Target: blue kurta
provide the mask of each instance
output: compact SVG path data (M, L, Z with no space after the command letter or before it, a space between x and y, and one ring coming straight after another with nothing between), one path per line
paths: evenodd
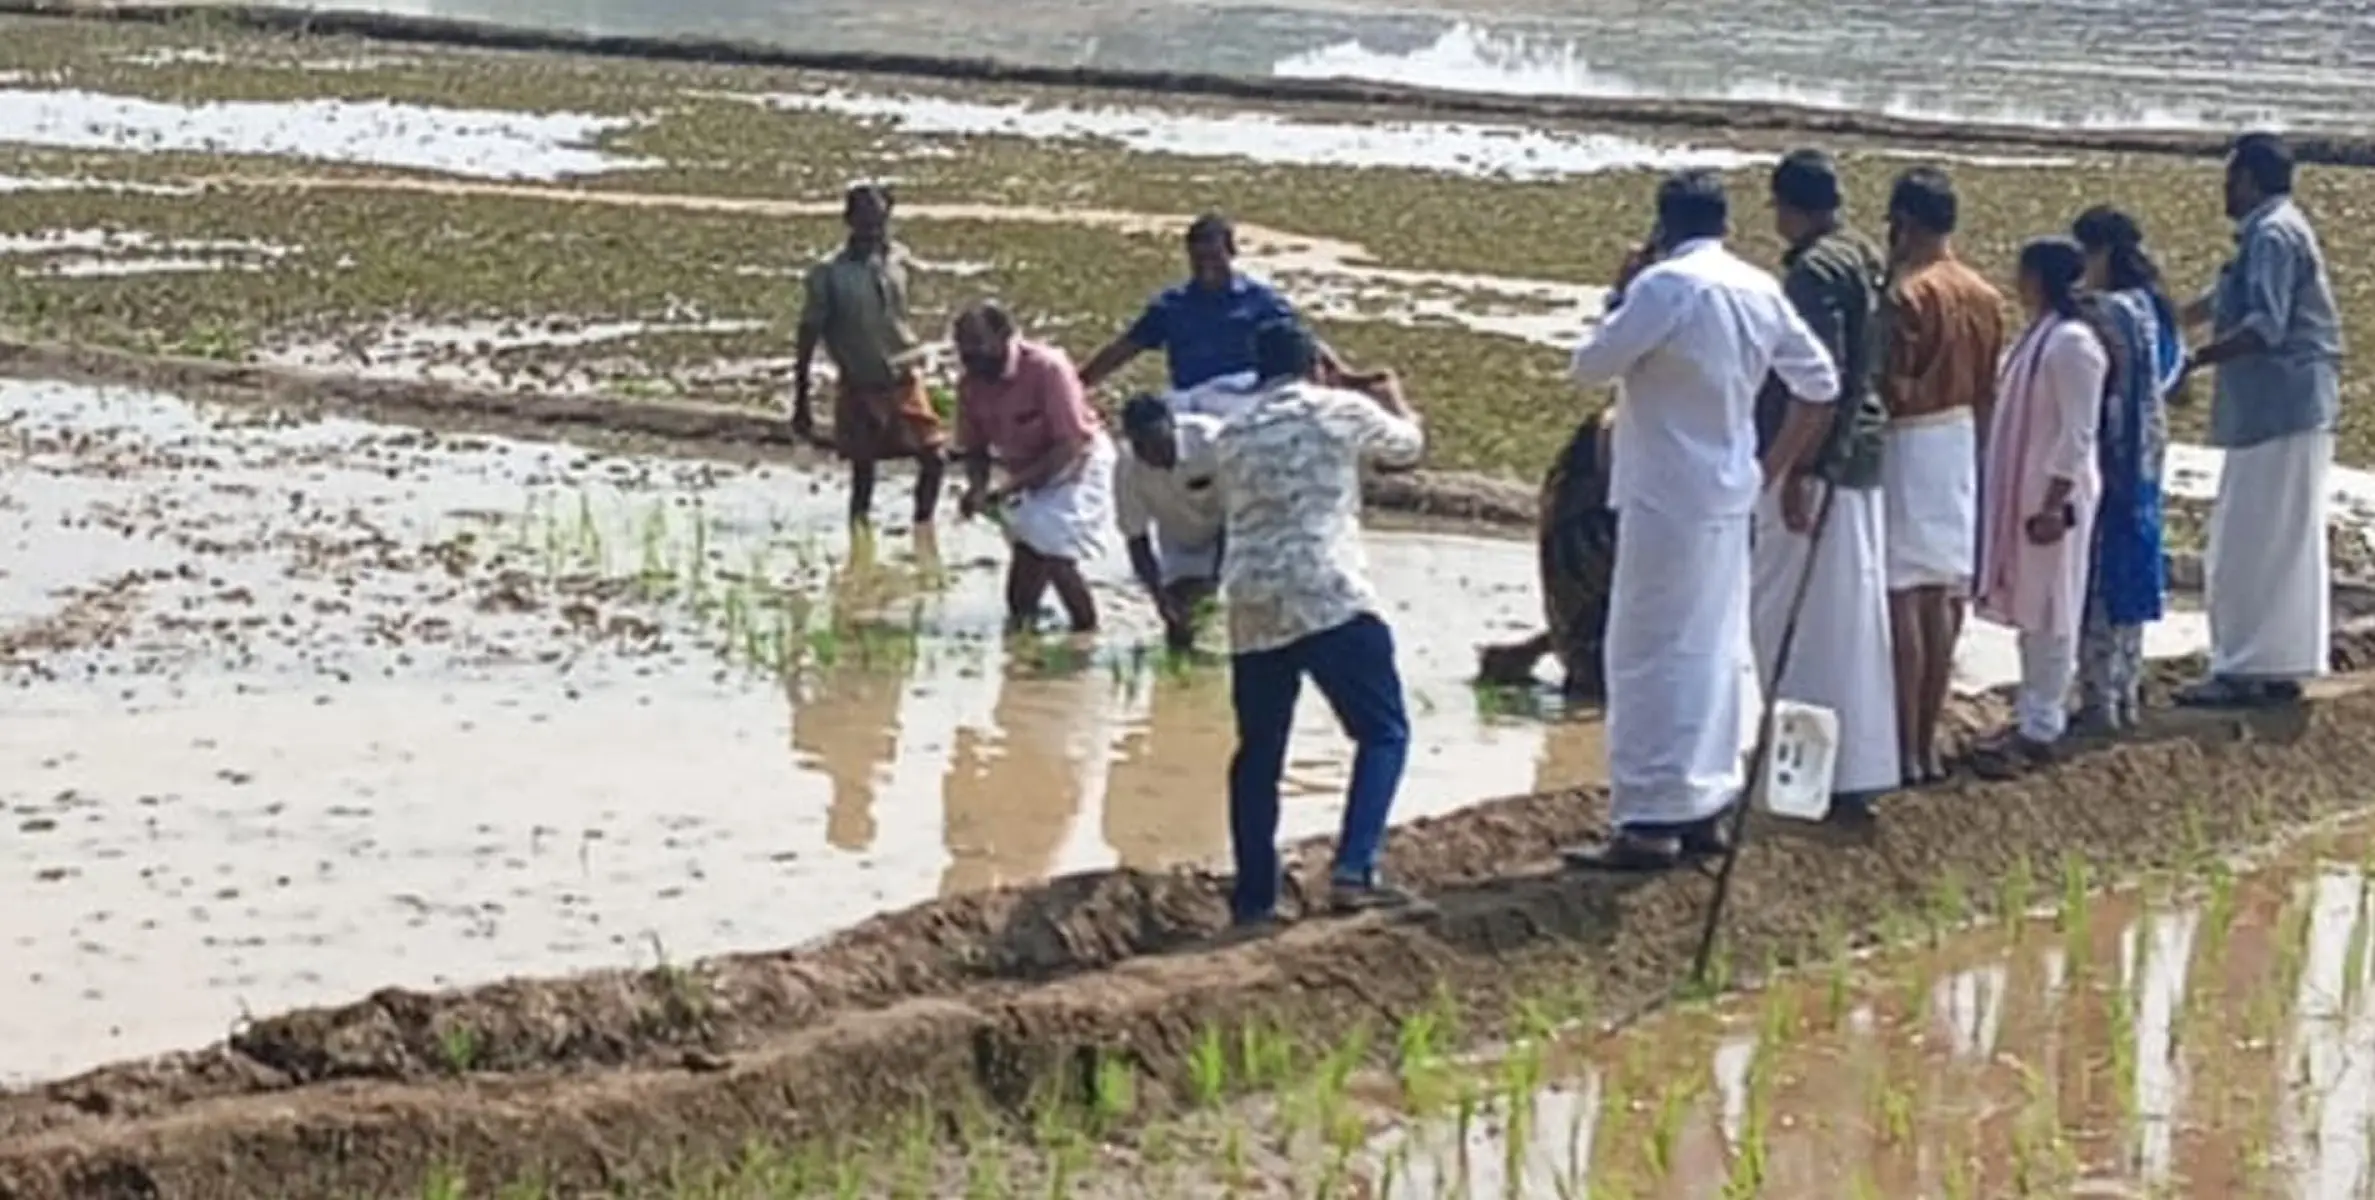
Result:
M2110 625L2141 625L2163 616L2166 570L2163 549L2162 467L2167 441L2165 398L2179 379L2183 355L2177 318L2163 297L2147 289L2128 289L2103 296L2102 310L2118 340L2115 384L2105 399L2098 442L2103 487L2089 587L2100 596Z

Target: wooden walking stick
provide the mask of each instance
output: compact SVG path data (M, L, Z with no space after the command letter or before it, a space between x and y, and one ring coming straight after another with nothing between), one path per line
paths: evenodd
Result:
M1695 957L1692 978L1698 984L1706 981L1732 875L1745 835L1748 812L1763 781L1776 729L1774 694L1778 692L1793 651L1797 630L1838 487L1827 482L1809 537L1806 560L1786 614L1770 682L1764 686L1765 696L1757 737L1741 793L1730 816L1727 841Z

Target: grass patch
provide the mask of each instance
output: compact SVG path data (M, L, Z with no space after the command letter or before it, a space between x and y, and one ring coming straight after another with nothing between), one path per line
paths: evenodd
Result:
M1110 144L919 138L882 123L777 111L697 92L799 90L856 82L777 71L431 50L226 33L201 22L171 29L0 20L0 69L30 70L79 86L180 98L286 99L334 94L492 107L647 115L649 123L610 137L618 152L668 159L666 169L601 176L586 187L826 202L853 176L895 175L908 202L1131 211L1173 217L1216 206L1265 227L1356 243L1384 266L1588 283L1603 280L1645 221L1651 174L1629 170L1532 184L1393 170L1284 166L1128 152ZM385 316L637 318L688 307L710 317L786 319L793 273L836 240L833 219L617 208L550 201L359 192L313 195L227 189L195 199L64 193L0 194L0 230L111 225L186 236L250 236L303 244L306 253L261 274L17 280L5 319L47 334L146 348L327 335ZM1580 415L1600 402L1564 385L1560 349L1456 329L1411 329L1369 319L1321 322L1355 357L1401 368L1433 421L1436 465L1532 477ZM908 221L903 234L925 258L985 264L979 275L925 279L918 311L934 314L974 291L996 290L1016 300L1038 331L1085 355L1179 271L1174 235L1000 221ZM2140 215L2171 277L2187 287L2207 280L2230 245L2211 162L2107 155L2051 167L1961 166L1967 258L2003 278L2020 243L2099 201L2121 203ZM2328 234L2339 296L2353 328L2375 319L2375 255L2342 236L2375 210L2375 171L2309 170L2303 197ZM76 165L144 177L257 173L370 174L362 168L176 156L144 157L0 153L0 171ZM667 392L671 378L709 358L784 354L788 338L780 326L767 334L657 340L632 347L643 387ZM2369 373L2353 365L2346 376L2342 457L2375 461ZM1851 211L1870 218L1903 160L1847 147ZM1733 176L1743 249L1769 262L1779 249L1764 222L1761 180L1749 171ZM966 98L1149 106L1141 99L966 87ZM231 59L135 66L126 57L167 48L201 48ZM531 356L574 365L615 354L606 346ZM358 71L305 70L302 63L337 59L388 60ZM871 79L870 90L933 92L933 83ZM2178 436L2199 438L2204 412L2178 413ZM727 387L720 398L758 401L765 388ZM1301 111L1312 119L1360 120L1363 113ZM1152 382L1152 363L1122 382Z

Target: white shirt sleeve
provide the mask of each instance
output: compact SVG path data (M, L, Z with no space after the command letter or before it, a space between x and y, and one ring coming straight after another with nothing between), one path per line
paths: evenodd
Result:
M1772 369L1793 396L1808 403L1833 403L1842 391L1839 372L1828 351L1786 297L1776 292L1774 310L1779 327L1773 353Z
M1635 279L1625 291L1622 303L1600 321L1572 353L1570 368L1571 380L1584 387L1597 387L1620 379L1643 358L1665 343L1680 322L1686 285L1669 274L1653 271Z
M1422 427L1414 420L1389 412L1368 396L1343 390L1334 398L1333 403L1362 459L1377 466L1394 469L1414 466L1422 459L1425 448L1425 437Z

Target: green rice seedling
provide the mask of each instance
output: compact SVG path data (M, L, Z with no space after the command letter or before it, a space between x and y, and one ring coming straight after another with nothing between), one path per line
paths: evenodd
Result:
M1931 945L1936 946L1942 943L1947 933L1960 926L1968 918L1969 904L1968 893L1960 870L1950 865L1934 882L1927 895L1926 912Z
M2063 946L2069 972L2074 979L2085 976L2091 965L2091 906L2087 863L2075 854L2067 854L2063 861L2063 898L2059 919L2063 937Z
M1208 1109L1217 1106L1228 1088L1228 1060L1226 1047L1218 1028L1208 1026L1200 1034L1190 1053L1189 1062L1190 1083L1195 1106Z
M431 1168L422 1188L422 1200L465 1200L468 1194L468 1180L458 1169L448 1165L441 1164Z
M448 1071L454 1074L464 1074L474 1069L479 1060L480 1046L476 1030L467 1025L453 1024L441 1028L437 1034L441 1062Z
M2364 988L2368 961L2368 942L2370 931L2368 878L2362 874L2358 894L2355 900L2344 954L2341 1004L2345 1012L2354 1009Z
M1099 1054L1096 1059L1092 1070L1091 1133L1102 1137L1137 1110L1136 1074L1129 1062L1123 1057Z
M2036 879L2031 861L2025 853L2016 857L2014 864L1999 878L1998 907L2012 941L2016 946L2022 939L2026 925L2025 916L2035 902Z
M1674 1165L1674 1154L1683 1122L1688 1114L1692 1100L1692 1087L1687 1082L1676 1080L1668 1083L1660 1092L1653 1126L1646 1147L1646 1157L1657 1179L1667 1179Z

